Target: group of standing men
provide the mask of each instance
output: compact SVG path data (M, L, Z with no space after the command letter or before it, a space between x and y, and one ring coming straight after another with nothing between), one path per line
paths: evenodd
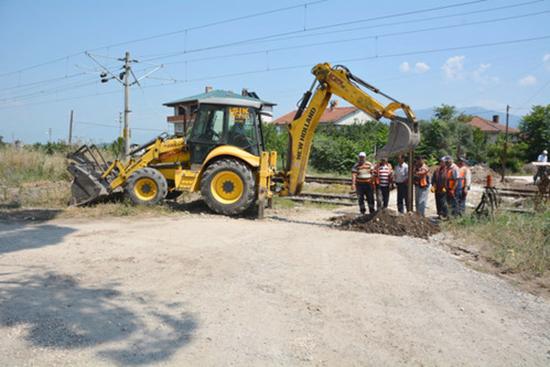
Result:
M430 181L430 170L421 156L415 158L412 175L413 179L416 211L424 217L430 188L435 195L438 217L446 218L450 215L460 215L464 212L466 199L471 183L471 173L464 158L459 158L458 164L455 164L450 156L441 157L440 164L433 173ZM359 208L362 214L366 213L366 202L370 213L388 207L390 189L397 187L397 208L400 213L404 213L407 207L408 195L409 168L403 156L398 156L398 162L395 168L384 158L375 164L366 160L366 154L362 151L358 156L358 160L352 169L352 190L357 193Z

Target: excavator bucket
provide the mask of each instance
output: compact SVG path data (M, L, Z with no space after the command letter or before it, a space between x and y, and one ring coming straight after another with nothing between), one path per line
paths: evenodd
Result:
M72 174L73 178L71 189L71 194L70 205L79 206L94 202L99 198L109 195L109 183L102 177L102 173L107 169L107 163L99 151L95 146L90 146L84 145L76 151L68 155L70 163L67 169Z
M376 153L376 158L387 158L391 156L408 152L410 149L414 149L419 143L420 139L420 135L418 132L414 132L412 128L406 123L398 120L394 120L390 122L388 141L386 145Z

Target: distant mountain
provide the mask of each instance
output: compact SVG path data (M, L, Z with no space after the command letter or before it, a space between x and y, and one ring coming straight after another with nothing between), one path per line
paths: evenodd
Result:
M486 119L491 120L493 115L499 115L500 123L505 123L506 119L505 113L497 111L486 109L482 107L461 107L456 110L465 114L478 116ZM425 109L414 110L418 119L427 120L431 119L433 116L433 108L429 108ZM520 121L522 117L520 116L510 114L509 121L511 127L518 127Z

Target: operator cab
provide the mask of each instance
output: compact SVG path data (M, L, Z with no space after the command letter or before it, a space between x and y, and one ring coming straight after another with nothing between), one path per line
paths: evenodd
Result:
M261 127L261 105L260 101L226 98L210 99L198 105L195 121L189 134L187 140L191 156L191 164L201 164L212 149L222 145L231 145L242 149L257 157L264 148Z

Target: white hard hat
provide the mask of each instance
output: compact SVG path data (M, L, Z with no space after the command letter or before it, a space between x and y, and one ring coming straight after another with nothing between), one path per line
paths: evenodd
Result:
M366 153L364 152L360 152L358 155L358 157L366 157Z

